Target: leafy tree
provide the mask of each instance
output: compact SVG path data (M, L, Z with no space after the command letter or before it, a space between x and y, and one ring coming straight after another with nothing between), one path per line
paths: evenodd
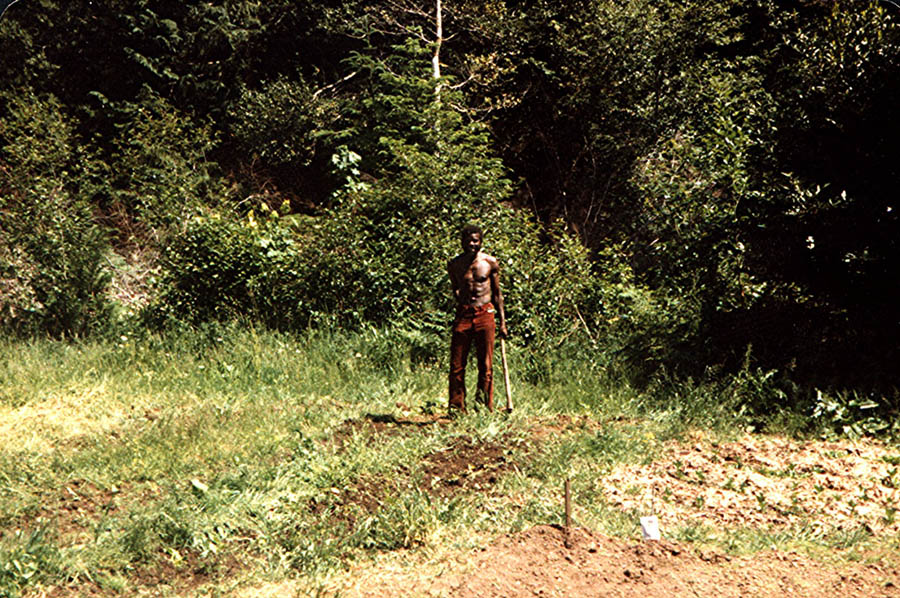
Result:
M237 225L213 218L193 222L168 252L166 304L177 308L176 316L226 317L236 313L253 314L277 326L293 328L335 322L344 325L401 321L437 334L444 331L452 306L445 263L460 250L456 234L466 222L476 220L487 230L487 246L501 261L510 319L519 337L529 342L549 342L548 333L561 327L572 328L583 287L590 283L588 257L578 241L558 231L556 247L543 244L536 224L504 204L512 188L500 160L492 155L487 129L454 109L458 93L448 87L438 101L434 92L440 81L430 77L427 49L410 39L386 59L360 54L352 60L368 85L355 98L352 122L364 124L366 136L343 132L343 138L355 140L368 160L346 147L335 153L335 168L344 181L326 215L311 220L274 214Z
M537 291L555 299L564 286L578 284L563 273L569 262L541 248L536 227L504 204L512 189L501 162L492 153L487 128L453 108L463 102L449 85L438 99L434 89L443 82L428 76L428 51L412 38L384 60L358 54L355 66L364 72L370 87L354 100L359 112L354 121L364 125L366 134L353 136L362 157L359 165L375 178L369 184L356 184L344 189L330 221L336 226L324 235L342 245L351 240L359 277L350 276L365 281L358 296L371 296L374 313L367 313L365 319L407 314L438 313L449 306L446 273L441 265L459 250L456 233L466 221L475 219L487 229L487 244L507 267L506 280L513 298L531 277L542 278L544 269L558 271L560 277L546 276L547 287ZM533 320L534 326L525 336L537 334L560 314L556 308L542 313L537 304L538 297L521 293L510 302L510 318L522 322ZM572 256L571 265L576 266L582 256Z
M692 375L759 364L820 387L845 383L890 386L897 354L897 209L893 202L899 152L898 13L890 2L729 0L723 2L492 0L298 2L234 0L221 3L115 0L90 6L42 0L9 13L0 24L0 91L4 94L4 235L61 218L52 236L84 235L84 247L103 247L94 219L114 226L116 246L137 238L161 242L174 315L204 319L248 312L279 328L338 320L349 325L405 317L436 327L448 314L442 261L457 250L454 229L475 215L488 230L489 248L502 259L512 314L523 337L534 343L577 325L600 339L646 374L662 369ZM34 135L47 155L24 150L11 132L24 119L26 98L42 109ZM6 243L4 280L30 280L20 246Z
M163 99L146 92L127 112L128 120L118 127L120 132L112 143L110 164L97 182L95 201L111 216L118 219L117 227L124 232L131 229L153 241L159 241L169 230L200 210L204 206L214 206L228 194L221 179L212 178L217 166L208 159L215 141L209 126L200 126L179 112Z
M797 356L802 371L797 375L826 384L887 387L895 383L896 346L898 293L893 283L900 267L897 256L898 221L893 200L898 171L900 86L893 74L900 63L900 11L885 2L814 3L779 15L775 23L783 31L784 45L777 56L783 66L772 78L773 94L779 102L775 155L781 171L790 172L808 192L802 199L768 220L769 242L783 249L758 256L757 266L773 279L802 288L814 308L805 315L811 326L807 339L792 334L792 343L784 348L784 360Z

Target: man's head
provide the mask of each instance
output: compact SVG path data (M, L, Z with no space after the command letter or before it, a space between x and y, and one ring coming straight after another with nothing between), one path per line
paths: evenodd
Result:
M474 254L478 252L481 248L483 240L483 232L481 228L476 225L471 224L464 227L460 232L460 239L463 251L467 253Z

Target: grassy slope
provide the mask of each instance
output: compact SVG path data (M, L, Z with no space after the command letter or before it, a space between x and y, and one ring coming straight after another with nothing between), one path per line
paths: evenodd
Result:
M287 579L301 580L291 590L312 593L354 565L371 559L408 560L423 566L441 554L470 549L498 534L562 520L560 492L565 478L572 478L579 524L614 535L635 535L638 514L614 509L604 501L600 477L618 463L648 463L667 441L699 427L727 436L740 430L729 418L727 401L696 388L670 392L662 401L603 375L603 369L586 362L512 350L511 362L517 407L512 416L476 412L451 422L381 428L374 424L395 418L425 422L444 409L446 383L443 359L420 359L410 346L439 346L440 339L413 339L399 331L370 331L353 335L292 337L248 329L213 329L187 336L66 344L44 341L0 345L0 597L59 584L127 594L152 586L154 595L225 594ZM494 448L505 465L487 492L464 486L457 492L434 492L455 483L426 468L429 458L471 445ZM732 550L797 544L792 535L743 530L717 534L691 526L667 531L676 538L716 543ZM802 540L828 548L834 542L825 537ZM852 549L872 539L864 534L848 543Z

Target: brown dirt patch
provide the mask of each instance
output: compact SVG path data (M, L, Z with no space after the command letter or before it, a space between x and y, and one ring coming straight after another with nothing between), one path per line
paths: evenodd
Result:
M29 531L41 526L50 526L62 539L76 537L90 530L96 522L105 516L114 516L122 512L125 501L136 499L130 486L102 488L87 480L73 480L66 483L62 489L52 494L48 493L41 494L38 498L39 506L33 509L29 509L22 515L13 519L6 527L6 531L21 530ZM146 492L142 499L147 499Z
M515 467L509 456L516 444L511 441L481 441L468 437L456 438L448 447L423 456L421 469L422 475L420 486L421 490L435 496L447 498L461 492L472 491L489 491L499 480L502 475ZM333 488L307 502L310 512L323 516L327 511L333 522L344 524L347 529L352 528L360 517L373 514L383 506L384 501L410 479L410 470L400 466L393 478L377 477L359 479L346 488Z
M680 524L698 524L775 528L809 524L817 534L863 527L875 535L897 534L900 529L900 450L873 441L837 442L811 441L801 444L784 438L747 436L736 442L716 443L697 438L690 444L671 442L660 458L647 465L619 466L602 479L604 494L612 504L623 510L658 514L665 535L665 527Z
M336 524L348 530L355 526L359 518L374 514L382 507L385 500L394 487L394 482L383 478L364 478L345 488L331 488L321 496L310 499L307 505L311 513L321 516L327 514L332 524Z
M95 582L86 581L76 584L72 584L61 586L52 586L42 589L40 596L45 598L96 597L101 597L107 595L114 595L113 591L105 592L101 586Z
M758 596L785 596L859 598L900 596L898 572L873 565L840 568L830 567L793 553L768 552L746 557L731 557L715 552L695 553L691 548L669 541L637 543L611 538L583 529L572 529L570 548L566 547L563 529L541 525L521 533L504 536L480 552L458 558L436 578L391 578L363 572L350 584L333 590L343 596L363 596L375 598L402 595L451 596L455 598L501 598L595 596L670 598L706 596L729 597Z
M447 497L463 491L487 491L498 482L501 476L515 467L510 457L515 445L512 440L484 441L464 437L456 439L449 447L425 456L422 468L423 474L423 490L438 496Z
M191 591L214 582L234 576L242 569L241 563L232 555L224 555L213 557L201 558L198 554L188 551L177 562L162 556L152 565L137 568L130 581L139 586L150 588L159 588L163 586L169 586L181 593Z
M152 564L143 564L136 566L128 576L128 587L124 590L124 594L148 595L153 596L172 593L179 595L200 595L200 590L205 587L239 575L244 568L235 556L227 554L204 558L193 552L185 551L175 562L170 555L161 554ZM41 595L53 598L122 596L123 592L113 589L105 589L95 581L82 581L77 583L46 588Z

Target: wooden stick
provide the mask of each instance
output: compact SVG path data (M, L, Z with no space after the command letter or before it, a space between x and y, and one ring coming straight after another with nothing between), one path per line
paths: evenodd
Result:
M565 545L568 549L570 546L570 531L572 522L571 519L571 495L570 480L568 477L565 481Z
M506 411L511 412L513 408L509 372L506 353L505 342L501 337L500 341L502 364L505 384L506 402Z

